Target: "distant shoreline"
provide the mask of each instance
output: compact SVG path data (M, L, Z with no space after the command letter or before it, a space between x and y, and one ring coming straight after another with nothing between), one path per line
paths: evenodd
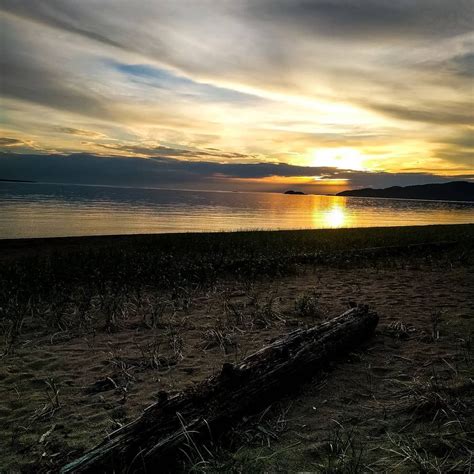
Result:
M441 198L405 197L373 196L357 194L354 193L366 190L348 190L337 193L290 193L279 191L257 191L215 190L175 188L157 187L127 186L118 184L114 185L108 184L72 183L48 182L26 180L0 179L0 182L13 183L22 183L57 186L68 186L100 188L125 189L130 189L156 191L173 191L191 193L195 192L200 193L249 194L267 194L312 196L327 197L354 198L392 200L414 201L427 202L446 202L455 203L474 204L474 200L465 200ZM366 188L371 190L373 188Z
M337 196L350 197L378 198L397 199L413 199L429 201L443 201L474 202L474 183L467 181L453 181L445 183L437 183L407 186L394 186L382 189L378 188L368 188L348 190L338 193Z
M8 179L6 179L0 178L0 182L4 182L21 183L37 183L37 181L27 180Z

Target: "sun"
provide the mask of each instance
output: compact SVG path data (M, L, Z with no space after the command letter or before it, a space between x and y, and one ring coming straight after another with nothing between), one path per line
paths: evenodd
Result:
M363 170L363 160L364 158L360 151L356 149L347 147L339 147L335 148L323 148L317 149L312 152L312 156L311 165L317 167L333 167L341 169L359 170Z

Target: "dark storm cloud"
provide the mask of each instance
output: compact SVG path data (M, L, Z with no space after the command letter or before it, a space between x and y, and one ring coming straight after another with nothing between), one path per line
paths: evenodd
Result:
M275 176L279 177L316 176L328 179L348 179L347 187L373 186L378 187L449 181L453 177L440 177L425 173L401 173L393 174L381 172L350 171L327 167L306 167L275 163L261 163L235 164L200 161L185 161L164 157L149 158L107 157L85 154L59 155L41 155L0 153L0 177L10 179L24 179L47 182L56 182L86 184L124 185L143 186L177 186L203 188L214 182L219 182L225 190L235 188L235 179L259 179ZM473 179L474 175L465 175L464 179Z
M379 38L385 38L406 41L413 37L426 37L431 38L452 36L472 30L473 9L471 0L421 0L415 1L403 0L267 0L257 2L249 1L249 10L259 18L269 21L276 21L295 28L308 30L317 34L328 34L341 37L355 37L369 41Z

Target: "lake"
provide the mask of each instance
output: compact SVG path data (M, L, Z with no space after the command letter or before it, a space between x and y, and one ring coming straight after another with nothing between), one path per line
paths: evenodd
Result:
M381 199L308 195L288 195L269 193L243 193L127 188L96 186L0 182L0 239L11 238L180 232L227 231L255 229L303 229L418 225L474 223L474 203Z

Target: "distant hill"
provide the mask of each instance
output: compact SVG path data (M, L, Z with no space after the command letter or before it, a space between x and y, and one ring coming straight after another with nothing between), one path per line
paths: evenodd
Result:
M304 195L305 193L300 191L288 190L289 191L285 191L284 194L295 195Z
M447 183L437 184L416 185L403 187L397 186L381 189L367 188L355 190L349 190L341 192L336 195L341 196L371 197L390 198L412 199L435 200L466 201L474 201L474 183L463 181L456 181Z

